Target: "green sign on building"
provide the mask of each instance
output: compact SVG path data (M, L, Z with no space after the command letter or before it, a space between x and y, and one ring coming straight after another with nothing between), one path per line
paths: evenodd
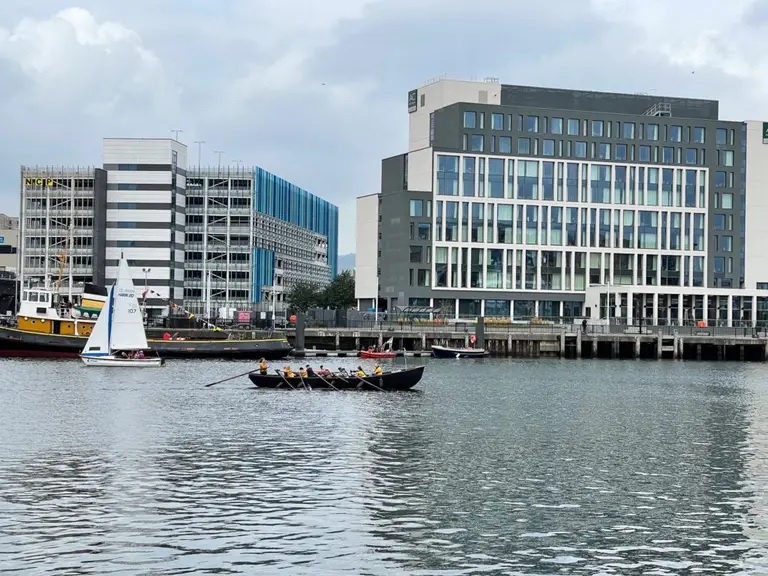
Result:
M768 122L763 122L762 127L762 136L764 141L768 140Z

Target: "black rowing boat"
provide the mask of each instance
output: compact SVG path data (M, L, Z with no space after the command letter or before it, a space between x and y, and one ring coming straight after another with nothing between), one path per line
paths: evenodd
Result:
M298 376L291 378L286 378L278 374L261 374L257 372L253 372L248 375L253 384L261 388L287 388L304 389L304 384L312 388L322 389L355 390L369 390L402 391L411 389L421 380L425 366L420 366L414 368L384 373L378 376L368 376L361 378L355 375L315 376L309 376L302 379Z

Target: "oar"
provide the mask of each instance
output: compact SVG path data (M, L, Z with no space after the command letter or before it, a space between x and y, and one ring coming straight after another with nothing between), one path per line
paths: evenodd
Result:
M247 372L218 381L207 384L203 387L210 387L214 385L218 384L244 376L253 372L255 370L249 370Z
M280 375L283 380L291 389L295 389L295 387L291 384L280 370L276 369L275 368L275 372L279 375Z
M331 388L336 391L340 391L339 389L335 387L332 383L324 378L323 377L323 376L316 372L315 371L315 375L316 375Z
M299 372L299 376L302 384L307 391L311 391L311 386L308 386L305 382L303 377L300 371Z
M353 374L353 378L354 377L376 389L382 392L385 392L386 390L369 382L363 378L356 374Z

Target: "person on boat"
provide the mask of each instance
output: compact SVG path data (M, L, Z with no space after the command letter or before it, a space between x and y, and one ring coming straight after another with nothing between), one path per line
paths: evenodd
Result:
M289 378L295 378L296 376L294 372L292 370L290 366L286 365L283 370L284 375Z
M308 363L306 366L306 376L309 377L314 377L316 376L316 372L313 369Z
M308 376L307 371L303 366L299 368L299 371L300 377L305 378Z
M170 333L166 331L163 335L162 338L166 341L171 340L171 338L172 338Z
M145 357L143 351L139 350L137 353L136 358L139 359L144 359Z
M266 375L269 367L270 366L266 363L265 358L261 358L261 359L259 363L259 373L262 375Z
M359 377L365 378L367 375L366 373L361 366L358 366L356 375Z
M322 365L320 365L318 370L314 372L319 375L322 376L331 376L332 374L330 370L326 368Z
M380 376L384 373L379 365L376 365L374 372L374 375L376 376Z

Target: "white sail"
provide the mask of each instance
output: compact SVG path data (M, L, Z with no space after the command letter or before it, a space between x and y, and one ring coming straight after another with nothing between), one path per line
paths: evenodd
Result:
M110 287L108 293L107 299L90 334L82 353L89 356L102 356L110 354L110 328L114 287Z
M125 259L121 258L117 278L114 289L114 305L111 331L110 346L111 350L143 350L148 348L141 312L133 283L130 276L130 271Z

